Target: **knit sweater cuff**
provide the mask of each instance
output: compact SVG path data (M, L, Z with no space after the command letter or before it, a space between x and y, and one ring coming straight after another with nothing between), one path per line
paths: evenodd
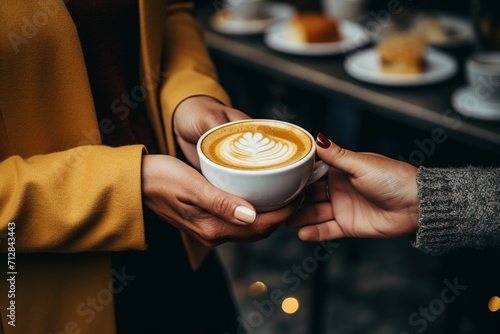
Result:
M481 248L489 246L500 246L500 169L486 168L430 168L420 167L417 176L417 182L419 187L418 196L420 201L418 230L412 242L415 247L431 255L438 255L455 249L468 247Z

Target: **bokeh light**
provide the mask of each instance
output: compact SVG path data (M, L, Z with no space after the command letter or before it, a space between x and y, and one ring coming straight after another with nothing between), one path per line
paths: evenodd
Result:
M299 302L296 298L292 297L287 297L289 298L284 299L282 303L282 309L285 313L290 314L296 313L300 306L300 304Z
M500 297L496 296L494 296L489 300L488 305L488 307L491 312L495 312L499 310L500 310Z
M267 287L264 283L260 281L257 281L253 283L248 287L248 292L251 297L256 298L260 298L266 294L267 292Z

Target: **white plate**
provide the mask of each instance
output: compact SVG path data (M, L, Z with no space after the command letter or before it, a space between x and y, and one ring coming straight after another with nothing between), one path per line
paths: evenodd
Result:
M419 25L426 20L437 19L447 34L441 38L437 38L429 37L427 43L432 46L442 48L451 48L463 46L474 42L475 37L472 22L466 17L453 13L438 11L422 11L415 14L410 24L414 31L419 31ZM380 40L384 36L389 34L395 30L394 24L388 23L379 35L373 37L377 40Z
M453 107L456 111L464 116L484 120L500 120L500 103L492 103L484 101L475 95L473 86L465 86L457 89L452 95L451 102Z
M246 20L240 19L233 19L226 10L222 9L215 12L211 19L211 25L216 31L227 34L242 35L249 35L262 33L272 24L288 18L296 13L295 7L286 3L274 2L264 2L262 10L262 17L260 18Z
M446 80L456 74L458 68L456 60L450 56L442 52L432 48L428 48L425 55L426 66L423 72L419 74L388 74L380 72L380 59L378 53L375 48L370 48L353 54L345 59L344 66L346 72L355 78L363 81L377 84L393 86L420 86L435 83Z
M448 33L444 39L434 39L430 38L428 41L429 44L434 46L447 48L456 47L471 43L474 41L474 30L471 21L465 17L457 14L437 11L423 11L415 19L415 24L417 25L424 20L433 18L437 19Z
M332 55L346 53L362 46L371 41L368 37L360 24L346 20L341 20L339 29L343 40L338 42L322 43L303 43L294 40L289 26L289 22L285 21L274 24L266 30L264 38L266 45L275 50L287 53L299 55L313 56Z

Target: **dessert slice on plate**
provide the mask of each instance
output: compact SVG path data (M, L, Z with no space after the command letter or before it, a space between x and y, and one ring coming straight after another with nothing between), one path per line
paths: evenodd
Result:
M432 84L449 79L457 72L457 62L452 56L428 46L424 38L419 34L408 32L400 32L393 35L387 36L374 47L357 52L347 57L344 63L344 68L348 74L357 79L367 82L385 85L396 86L415 86Z
M291 35L295 41L306 43L328 43L340 41L342 38L338 21L336 19L321 14L311 13L301 13L292 17L289 22L292 34Z
M347 20L342 20L322 14L314 13L297 13L285 21L273 25L266 29L264 41L266 45L275 50L291 54L307 56L319 56L345 54L366 44L371 41L363 27L358 23Z
M382 73L397 74L419 74L423 72L425 67L426 40L419 34L404 32L399 32L386 37L377 45L377 49L380 59L380 69Z

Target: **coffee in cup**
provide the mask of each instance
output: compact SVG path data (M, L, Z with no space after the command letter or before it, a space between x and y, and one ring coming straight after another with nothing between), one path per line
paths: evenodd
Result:
M226 123L207 132L199 139L197 147L200 160L201 171L208 181L219 188L247 200L260 212L274 210L291 202L302 190L305 186L317 180L327 172L329 166L325 164L315 170L315 143L311 134L302 128L294 124L282 121L263 119L251 119Z
M249 122L240 122L221 127L218 131L214 131L206 136L202 142L201 147L203 154L214 163L230 168L245 170L257 170L268 169L286 166L294 163L305 157L311 150L313 144L306 132L290 124L265 121L253 121Z

